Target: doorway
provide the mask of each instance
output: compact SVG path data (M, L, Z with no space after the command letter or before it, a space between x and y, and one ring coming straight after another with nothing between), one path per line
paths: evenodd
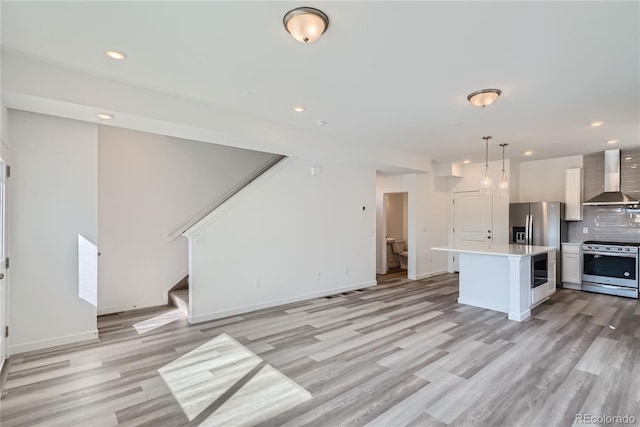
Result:
M408 265L408 192L401 192L397 193L383 193L383 230L384 242L382 246L382 251L383 269L386 274L392 274L402 277L407 277Z

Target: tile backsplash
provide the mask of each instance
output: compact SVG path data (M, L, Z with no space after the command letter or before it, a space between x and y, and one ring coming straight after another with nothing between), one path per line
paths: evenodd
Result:
M586 240L617 241L624 242L640 242L640 208L636 209L620 207L584 206L583 221L574 221L568 222L569 242L578 242ZM588 233L583 233L585 227L588 229Z
M586 240L600 240L630 242L640 242L640 208L611 207L599 206L583 206L583 221L568 221L569 242L578 242ZM583 156L583 194L584 200L588 200L603 191L604 179L604 151ZM621 150L621 191L640 200L640 149ZM585 226L589 232L582 233Z

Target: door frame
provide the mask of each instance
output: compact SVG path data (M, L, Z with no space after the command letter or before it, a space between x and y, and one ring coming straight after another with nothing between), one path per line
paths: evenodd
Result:
M381 219L382 223L380 228L381 232L379 239L381 262L380 266L383 273L378 272L378 274L388 274L387 253L387 244L386 240L387 236L387 212L388 196L391 194L406 194L407 198L407 217L403 217L403 226L407 226L407 237L405 242L408 254L408 267L411 261L409 261L412 257L412 251L409 243L412 238L409 232L410 229L409 224L409 213L411 201L411 195L410 191L404 190L397 191L390 191L382 193L382 202ZM407 269L407 277L409 277L410 268Z
M387 211L388 195L391 193L383 193L382 208L382 232L380 237L381 259L381 268L382 274L388 274L387 253L387 245L386 241L387 229Z
M8 326L9 316L9 272L6 266L6 260L9 254L8 236L9 214L7 168L8 149L4 145L2 148L2 155L0 158L0 204L0 221L2 221L2 231L0 234L0 245L2 245L2 256L0 256L0 273L3 277L0 280L0 373L2 373L7 366L9 342L9 337L5 335L5 330Z

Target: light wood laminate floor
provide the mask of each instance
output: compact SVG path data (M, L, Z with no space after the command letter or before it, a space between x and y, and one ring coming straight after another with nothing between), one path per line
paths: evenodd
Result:
M637 300L560 289L549 301L534 310L532 319L519 323L507 320L505 314L458 304L457 275L448 274L416 282L394 274L381 277L376 288L316 299L191 326L169 306L99 317L100 342L12 356L8 376L0 401L0 422L3 427L44 425L77 426L127 425L170 426L192 425L339 426L572 426L577 414L633 416L640 426L640 305Z

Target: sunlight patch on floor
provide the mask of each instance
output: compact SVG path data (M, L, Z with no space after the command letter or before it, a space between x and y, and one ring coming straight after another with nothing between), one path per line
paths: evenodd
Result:
M184 312L179 309L174 309L154 317L137 323L133 325L133 326L139 334L143 334L166 325L177 320L184 319L187 317Z
M311 395L306 390L265 362L258 356L226 334L222 334L165 366L158 371L190 422L197 418L202 418L200 426L244 426L255 425L310 399Z

